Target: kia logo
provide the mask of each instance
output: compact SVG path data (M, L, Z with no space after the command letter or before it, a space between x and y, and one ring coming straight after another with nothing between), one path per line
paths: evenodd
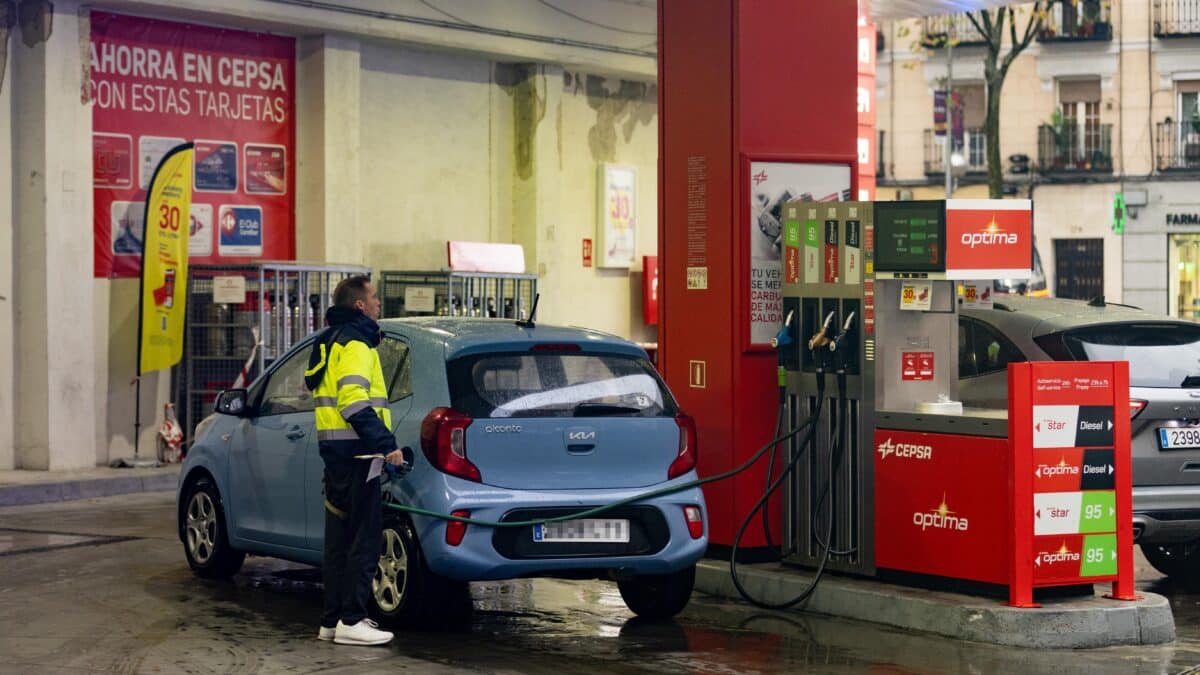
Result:
M568 432L568 440L575 441L579 441L594 440L596 437L596 431L574 431L572 432Z

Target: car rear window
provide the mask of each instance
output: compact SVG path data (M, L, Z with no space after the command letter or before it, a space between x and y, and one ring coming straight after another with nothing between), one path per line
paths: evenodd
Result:
M1130 382L1132 386L1165 388L1200 387L1200 327L1183 324L1162 323L1158 324L1115 324L1072 330L1062 334L1062 343L1073 358L1080 360L1103 361L1128 361L1130 365Z
M476 418L636 416L643 417L675 416L677 408L665 385L647 360L621 355L562 352L476 355L453 360L447 366L452 407Z

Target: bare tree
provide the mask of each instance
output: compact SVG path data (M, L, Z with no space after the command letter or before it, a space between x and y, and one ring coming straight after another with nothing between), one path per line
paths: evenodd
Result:
M1024 51L1041 31L1049 10L1058 0L1040 0L1033 3L1032 11L1028 13L1023 31L1018 29L1019 16L1027 12L1011 7L1003 6L995 10L984 9L966 13L967 17L986 42L987 52L985 59L986 101L987 106L984 131L986 140L989 196L1000 199L1003 195L1003 170L1000 151L1000 106L1002 89L1010 67L1020 53ZM1006 22L1009 39L1009 51L1001 53L1006 31ZM1076 0L1061 0L1071 2Z

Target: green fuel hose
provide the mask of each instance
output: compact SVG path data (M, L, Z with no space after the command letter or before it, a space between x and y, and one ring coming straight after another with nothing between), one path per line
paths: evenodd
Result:
M394 510L443 520L493 528L518 528L580 519L601 514L614 509L648 499L673 494L729 478L745 471L755 464L766 452L780 443L798 434L811 425L813 420L809 419L796 428L767 442L745 463L726 472L713 476L642 493L607 504L570 514L543 519L503 522L473 519L402 504L392 501L385 501L383 506Z

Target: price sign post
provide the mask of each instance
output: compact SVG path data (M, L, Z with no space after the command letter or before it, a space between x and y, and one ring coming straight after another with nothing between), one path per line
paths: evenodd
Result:
M1009 437L1012 451L1013 525L1011 529L1010 606L1034 607L1033 588L1039 587L1112 582L1112 599L1137 600L1133 583L1132 488L1130 452L1129 383L1127 362L1034 362L1009 365Z

